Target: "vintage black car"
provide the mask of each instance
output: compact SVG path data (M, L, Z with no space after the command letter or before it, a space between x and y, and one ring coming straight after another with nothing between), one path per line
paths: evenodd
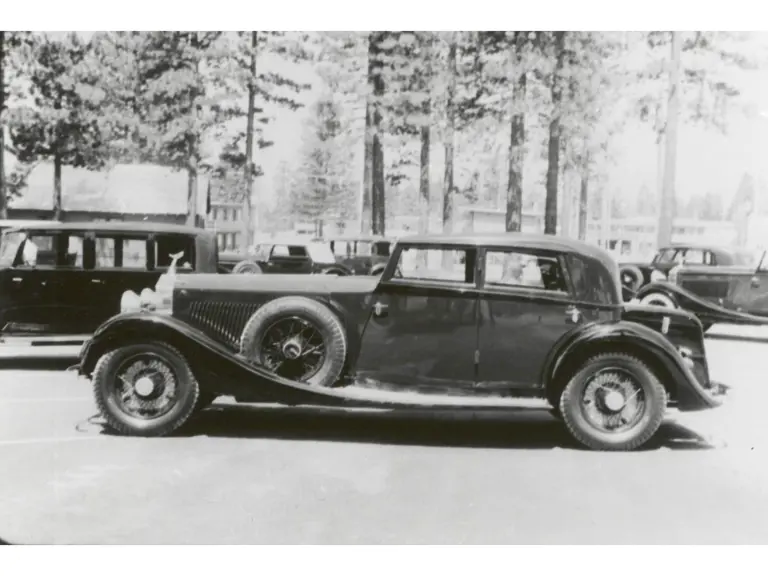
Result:
M710 245L676 244L660 248L650 263L632 263L624 262L620 263L621 283L631 291L636 291L646 284L657 281L664 281L672 269L683 263L701 266L748 266L753 263L754 253L750 250Z
M178 256L178 273L217 273L217 248L214 233L198 228L149 222L106 222L66 223L40 221L15 224L4 231L0 243L0 341L44 345L82 343L103 322L120 312L122 296L128 291L139 293L154 286L162 274L167 271L174 255Z
M343 265L357 275L380 275L385 268L390 256L393 239L380 236L357 236L355 237L348 237L328 238L329 245L339 263Z
M517 234L488 236L417 236L398 241L385 271L378 277L267 276L209 275L178 276L169 309L121 314L101 326L82 350L78 373L91 379L95 399L109 427L124 435L157 436L171 433L220 395L234 396L237 401L330 406L391 408L512 409L553 406L576 440L593 449L624 450L641 447L656 433L669 404L684 412L718 407L726 388L710 380L700 321L686 312L622 304L617 264L606 252L586 244L550 236Z
M309 241L294 240L287 242L264 243L257 245L253 256L234 263L235 257L221 259L222 266L232 265L230 272L236 274L325 274L339 276L344 276L352 274L352 270L343 264L339 263L332 251L329 243L324 241Z
M672 268L666 280L653 282L644 286L634 295L634 299L642 305L657 306L673 309L682 308L693 313L701 320L705 330L715 323L754 325L768 324L768 258L761 252L742 250L742 262L752 262L748 264L722 266L712 266L684 263ZM752 254L751 259L746 254Z

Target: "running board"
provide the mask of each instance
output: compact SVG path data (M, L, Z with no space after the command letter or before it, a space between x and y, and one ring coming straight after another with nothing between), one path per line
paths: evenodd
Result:
M88 335L73 335L51 336L18 336L11 335L7 336L0 336L0 347L44 347L75 346L80 347L92 336Z

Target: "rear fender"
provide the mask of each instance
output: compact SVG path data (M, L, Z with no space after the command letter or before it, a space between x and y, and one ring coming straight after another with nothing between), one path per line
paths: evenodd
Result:
M614 352L633 354L648 364L666 387L672 401L680 411L696 411L715 407L721 405L721 400L708 392L704 387L710 385L708 375L704 377L705 381L701 384L692 370L686 365L677 349L664 337L648 327L632 322L621 321L608 324L588 324L576 332L568 335L550 352L542 378L548 399L552 402L556 400L576 370L589 358L601 353Z

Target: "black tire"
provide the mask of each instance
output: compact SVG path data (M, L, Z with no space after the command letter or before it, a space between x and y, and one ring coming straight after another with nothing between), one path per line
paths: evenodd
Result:
M320 273L320 274L336 276L345 276L349 275L345 270L338 268L326 268L328 269L323 269Z
M374 276L378 276L382 274L385 269L385 266L380 266L378 267L374 267L371 271L371 275Z
M637 266L629 265L620 266L620 275L622 284L631 290L635 292L644 284L644 277L642 271Z
M262 274L263 272L259 264L253 261L248 260L244 260L237 263L232 269L232 274Z
M249 361L270 369L265 363L261 348L262 342L268 330L278 322L295 318L310 324L321 336L325 352L318 368L312 373L297 380L310 385L326 387L333 386L338 380L344 368L347 352L347 339L342 323L336 315L324 305L316 301L302 297L285 297L271 301L260 308L251 316L242 333L240 350L242 355Z
M594 450L623 451L633 450L642 446L652 438L662 423L667 407L667 392L651 369L636 357L622 353L607 353L596 356L588 361L575 373L562 392L559 405L563 420L572 436L583 445ZM593 424L585 414L585 402L583 396L592 379L600 373L609 370L619 371L630 377L637 386L642 390L645 402L638 419L629 429L618 432L604 430Z
M101 357L97 363L92 376L92 383L95 400L102 417L106 420L108 427L122 435L152 437L165 436L180 428L194 412L200 392L198 384L187 361L179 351L170 345L158 341L140 344L132 344L109 352ZM145 354L155 356L168 367L175 377L177 385L177 391L170 408L167 412L155 418L145 419L130 414L121 408L117 399L116 381L118 377L117 371L129 358Z

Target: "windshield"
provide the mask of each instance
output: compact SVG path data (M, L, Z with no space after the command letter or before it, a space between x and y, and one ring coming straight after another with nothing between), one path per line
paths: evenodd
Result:
M324 264L331 264L336 262L336 259L328 243L308 243L306 246L307 251L314 262Z
M758 265L763 255L763 251L759 250L739 250L734 253L734 263L738 266L743 266L754 267ZM764 261L761 267L765 268L766 264Z
M26 236L23 232L10 232L2 235L2 239L0 241L0 266L9 267L13 265L19 247L24 240Z

